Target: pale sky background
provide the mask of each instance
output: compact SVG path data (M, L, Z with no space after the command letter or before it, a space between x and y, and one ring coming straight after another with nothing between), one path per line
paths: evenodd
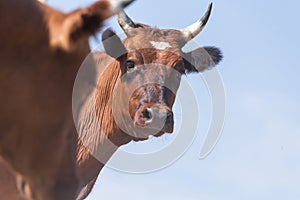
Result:
M199 45L213 45L221 48L224 54L224 59L218 67L223 79L226 92L226 119L224 128L221 138L213 151L205 160L199 160L199 151L211 117L210 98L208 92L200 75L188 76L197 96L201 113L200 127L198 135L191 147L177 162L167 168L154 173L134 175L120 172L107 168L103 169L89 200L114 200L119 199L142 200L201 200L300 200L300 94L300 67L299 62L300 54L299 1L293 0L280 1L276 0L259 1L261 0L242 1L238 0L222 1L215 0L212 15L204 31L195 40ZM182 1L168 0L159 1L151 0L138 0L126 10L134 20L162 28L182 28L199 19L207 8L209 1L203 0L186 0ZM132 143L122 149L135 152L154 150L169 144L175 136L171 135L156 139L152 139L145 143ZM58 0L48 0L49 4L66 11L87 5L92 1L80 0L71 0L65 3ZM106 23L119 33L122 32L113 18ZM177 115L174 120L180 120L180 112L175 111ZM95 48L95 40L91 39L91 44Z

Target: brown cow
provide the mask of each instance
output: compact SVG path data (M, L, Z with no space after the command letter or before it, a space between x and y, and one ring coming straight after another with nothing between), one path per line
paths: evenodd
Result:
M81 178L81 187L84 187L78 199L84 199L93 187L99 173L107 161L120 146L128 143L133 140L138 141L147 139L149 135L160 136L166 132L169 133L173 132L173 116L172 107L175 99L175 95L180 83L181 75L185 74L201 72L214 66L222 59L221 51L214 47L203 47L187 53L181 51L185 44L199 34L206 24L211 12L211 4L204 16L194 24L181 30L163 29L153 28L149 26L133 22L124 12L120 13L118 19L119 23L128 37L123 43L112 31L108 30L103 34L103 42L106 53L98 53L94 56L99 62L99 68L107 66L98 78L96 87L87 98L85 103L79 113L78 120L78 130L81 140L78 156Z
M0 1L0 89L1 93L0 104L0 144L1 170L4 170L0 174L4 176L7 170L7 179L16 176L19 187L29 199L42 200L67 200L74 199L79 183L78 172L76 166L76 155L77 137L72 115L72 90L75 77L80 65L89 52L88 38L97 32L104 20L117 13L120 9L129 4L132 0L115 1L113 4L106 0L99 1L86 8L76 10L66 14L51 8L35 0L8 0L10 1ZM6 183L1 177L1 191L5 192ZM1 193L0 198L5 199L11 198Z

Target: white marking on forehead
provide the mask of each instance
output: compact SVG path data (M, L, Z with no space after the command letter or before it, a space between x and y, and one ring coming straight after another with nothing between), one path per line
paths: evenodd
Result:
M171 47L169 43L167 42L160 42L152 41L150 42L154 48L161 50L165 50L167 48Z

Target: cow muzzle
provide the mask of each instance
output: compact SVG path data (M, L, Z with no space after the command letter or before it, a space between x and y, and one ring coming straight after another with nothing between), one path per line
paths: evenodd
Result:
M172 133L173 131L174 124L173 113L171 109L168 106L159 104L153 104L152 106L146 105L141 106L136 112L134 119L134 124L137 126L144 128L157 130L157 133L162 132Z

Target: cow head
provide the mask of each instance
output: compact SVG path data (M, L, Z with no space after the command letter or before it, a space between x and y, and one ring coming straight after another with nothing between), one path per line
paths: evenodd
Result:
M135 23L122 11L118 16L118 22L127 35L127 39L123 42L110 30L105 31L103 35L103 43L107 54L114 58L120 63L121 71L120 89L116 92L118 95L116 102L120 107L124 106L126 109L122 111L124 118L124 113L128 112L131 119L131 123L127 120L123 120L123 127L133 126L127 132L133 132L133 140L145 140L149 135L160 136L164 133L169 133L173 132L174 121L172 109L177 91L179 87L182 75L192 73L202 72L216 65L222 59L222 55L219 49L214 47L202 47L187 53L182 50L186 43L199 34L205 26L209 18L213 4L210 4L206 13L200 20L188 27L180 30L164 29L153 28L147 25ZM124 103L120 102L124 99Z

